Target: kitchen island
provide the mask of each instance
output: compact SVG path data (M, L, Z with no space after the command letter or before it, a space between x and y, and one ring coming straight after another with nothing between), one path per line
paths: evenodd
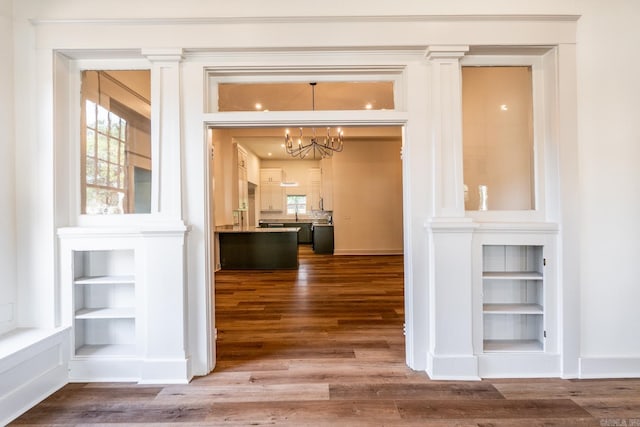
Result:
M298 244L310 244L313 242L312 227L312 219L304 220L299 220L293 221L290 219L272 219L270 220L260 220L259 227L264 228L277 228L286 227L300 228L298 235Z
M222 226L216 227L215 232L218 238L220 261L220 269L298 269L298 237L299 227L260 228L252 227Z

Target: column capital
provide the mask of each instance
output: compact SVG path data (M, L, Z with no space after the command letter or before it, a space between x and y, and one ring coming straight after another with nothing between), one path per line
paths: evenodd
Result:
M141 54L146 57L149 61L154 62L181 62L183 58L183 48L145 48L141 50Z
M431 45L426 48L425 53L425 57L427 60L444 59L450 59L448 60L458 59L464 56L469 50L469 45Z

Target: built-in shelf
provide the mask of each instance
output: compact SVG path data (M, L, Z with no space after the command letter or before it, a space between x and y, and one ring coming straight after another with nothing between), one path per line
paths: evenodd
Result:
M538 314L543 315L543 307L538 304L510 303L504 304L483 304L483 312L486 314Z
M102 308L84 308L76 311L75 316L76 319L118 319L135 318L135 308L131 307L104 307Z
M126 284L135 284L135 279L133 275L126 275L114 276L107 275L103 276L81 277L74 280L74 283L80 285L97 285L101 284L105 285Z
M535 271L518 272L516 271L500 271L498 272L488 271L483 273L483 279L504 280L543 280L543 274Z
M484 352L542 352L544 348L543 343L537 340L484 340Z
M72 278L74 342L74 357L78 358L87 366L92 366L92 359L96 357L103 361L113 358L135 358L137 352L136 301L135 254L133 249L124 249L90 250L72 250L73 274ZM100 373L98 377L109 377L110 373ZM80 368L81 377L87 374ZM76 363L72 369L79 368Z
M545 335L544 302L544 266L543 247L538 245L483 245L482 300L483 330L483 352L516 352L543 351Z
M131 357L136 355L136 344L110 344L108 345L85 345L76 349L76 356L87 357Z

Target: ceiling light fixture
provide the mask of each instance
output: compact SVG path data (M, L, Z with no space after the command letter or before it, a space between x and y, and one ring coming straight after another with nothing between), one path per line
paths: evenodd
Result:
M316 129L312 127L312 136L304 138L302 126L299 130L299 136L296 141L291 136L287 128L285 138L285 149L289 155L303 159L312 153L314 160L318 155L322 158L331 157L334 152L341 152L343 149L343 132L339 127L335 136L331 136L331 128L327 127L327 135L319 138L316 134ZM315 111L315 90L316 82L311 82L310 85L312 89L312 111Z

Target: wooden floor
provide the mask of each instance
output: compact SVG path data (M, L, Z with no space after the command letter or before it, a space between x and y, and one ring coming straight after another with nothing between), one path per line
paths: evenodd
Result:
M461 382L432 381L422 372L412 372L404 363L402 256L357 257L316 256L306 247L301 247L301 264L298 271L262 272L223 271L216 274L216 318L219 331L217 366L213 374L195 379L188 385L146 386L113 383L69 384L15 421L15 425L143 425L244 426L267 425L312 426L593 426L640 425L640 380L567 381L558 379Z

